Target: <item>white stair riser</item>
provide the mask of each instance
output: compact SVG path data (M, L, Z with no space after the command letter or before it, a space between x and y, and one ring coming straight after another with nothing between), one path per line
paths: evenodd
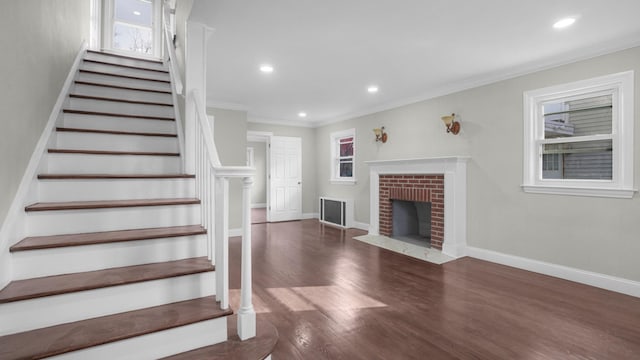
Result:
M98 100L90 99L70 98L68 109L86 111L113 113L131 115L135 115L166 118L174 118L175 116L174 110L172 106L137 104Z
M44 211L28 212L26 217L27 229L27 236L37 236L78 233L151 228L169 226L180 226L200 224L200 205L173 205L171 206L155 206L84 210Z
M0 324L0 336L70 322L108 315L208 296L215 295L215 272L210 271L202 273L109 287L8 303L0 304L0 316L3 320Z
M105 269L109 268L129 266L177 260L196 257L207 256L206 235L153 239L81 246L14 252L12 258L15 280Z
M175 121L140 119L132 118L89 115L75 114L65 113L63 119L63 127L90 129L101 130L126 131L133 132L150 132L168 134L176 134L176 125Z
M128 87L166 91L171 91L170 84L165 82L161 82L145 80L133 79L97 74L79 72L77 80L90 82Z
M57 144L56 148L63 149L105 150L110 151L130 151L165 152L178 153L179 149L177 137L143 136L131 135L103 134L79 132L65 132L61 131L56 133L57 140Z
M99 173L122 174L146 174L169 173L180 173L180 157L176 156L152 156L130 155L100 155L78 154L50 153L48 156L48 173L55 174L76 174Z
M59 360L110 360L114 359L123 360L147 360L156 359L219 343L227 340L227 317L222 317L162 331L81 350L48 358Z
M128 76L137 77L148 79L163 80L167 81L170 79L168 73L139 69L125 67L91 62L86 62L86 61L81 64L80 69L101 72L112 74Z
M76 84L71 92L73 94L118 99L137 101L153 102L167 104L172 104L172 98L171 94L152 92L141 91L99 86L80 84Z
M143 199L160 198L186 198L195 197L195 179L95 179L93 180L40 180L38 184L39 201L44 202L107 200Z
M157 63L140 60L125 58L114 56L104 53L98 53L88 52L84 57L84 59L93 60L123 65L139 67L162 70L167 70L165 66L161 63Z

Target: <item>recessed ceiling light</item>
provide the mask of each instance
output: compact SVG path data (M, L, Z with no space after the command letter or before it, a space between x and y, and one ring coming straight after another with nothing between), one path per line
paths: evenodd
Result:
M273 66L266 64L264 64L260 66L260 71L264 73L272 73L274 70Z
M378 86L372 85L367 88L367 91L370 93L377 93L379 89Z
M141 14L141 12L137 11L133 11L133 14L137 16L140 16Z
M307 114L306 112L299 112L298 115L299 117L304 118L308 115Z
M557 29L560 29L565 28L575 23L576 19L575 18L567 17L569 18L564 18L554 23L553 27Z

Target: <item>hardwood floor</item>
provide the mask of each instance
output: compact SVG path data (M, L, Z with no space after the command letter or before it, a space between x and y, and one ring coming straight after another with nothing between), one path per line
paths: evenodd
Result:
M259 317L276 325L280 337L272 356L276 359L640 359L640 299L546 276L470 258L464 258L441 265L430 264L351 239L365 233L359 230L341 230L319 224L316 220L253 225L253 302ZM239 289L240 238L232 238L230 246L231 268L231 289ZM238 290L231 290L232 306L237 309Z

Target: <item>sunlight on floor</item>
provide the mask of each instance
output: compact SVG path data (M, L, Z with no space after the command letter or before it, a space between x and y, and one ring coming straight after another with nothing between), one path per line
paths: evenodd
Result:
M266 288L267 292L277 301L284 306L290 311L295 312L299 311L330 310L349 310L369 308L386 307L387 305L359 292L334 285L335 286L320 286L277 288ZM266 313L271 312L266 302L254 293L253 298L253 303L256 313ZM233 309L239 309L240 295L240 289L230 289L230 303Z

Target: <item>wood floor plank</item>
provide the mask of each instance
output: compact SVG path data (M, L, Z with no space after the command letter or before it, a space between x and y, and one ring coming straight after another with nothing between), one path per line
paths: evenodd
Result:
M17 359L39 359L133 337L213 319L232 314L232 310L221 310L216 302L215 296L185 301L86 320L0 337L0 359L8 360Z
M9 251L13 252L54 248L100 244L119 242L133 241L195 235L206 234L206 230L200 225L192 225L188 226L181 226L141 229L74 234L57 235L47 236L27 237L11 247Z
M47 211L70 210L99 209L110 208L133 207L161 206L172 205L187 205L200 204L200 200L196 198L168 198L164 199L146 199L124 200L110 200L88 201L56 202L36 203L25 207L25 211L29 212L34 211Z
M68 293L121 285L140 282L180 276L210 271L215 269L206 257L200 257L166 262L107 269L87 272L51 276L13 281L0 292L0 304L10 302Z
M441 265L432 264L354 240L353 236L366 234L356 229L342 230L320 224L315 219L293 222L252 225L254 305L258 316L273 323L279 331L279 340L273 352L273 359L575 359L596 359L637 360L640 353L640 299L560 279L471 258L463 258ZM230 238L230 286L232 292L240 286L240 238ZM232 298L231 306L237 309L237 301Z

